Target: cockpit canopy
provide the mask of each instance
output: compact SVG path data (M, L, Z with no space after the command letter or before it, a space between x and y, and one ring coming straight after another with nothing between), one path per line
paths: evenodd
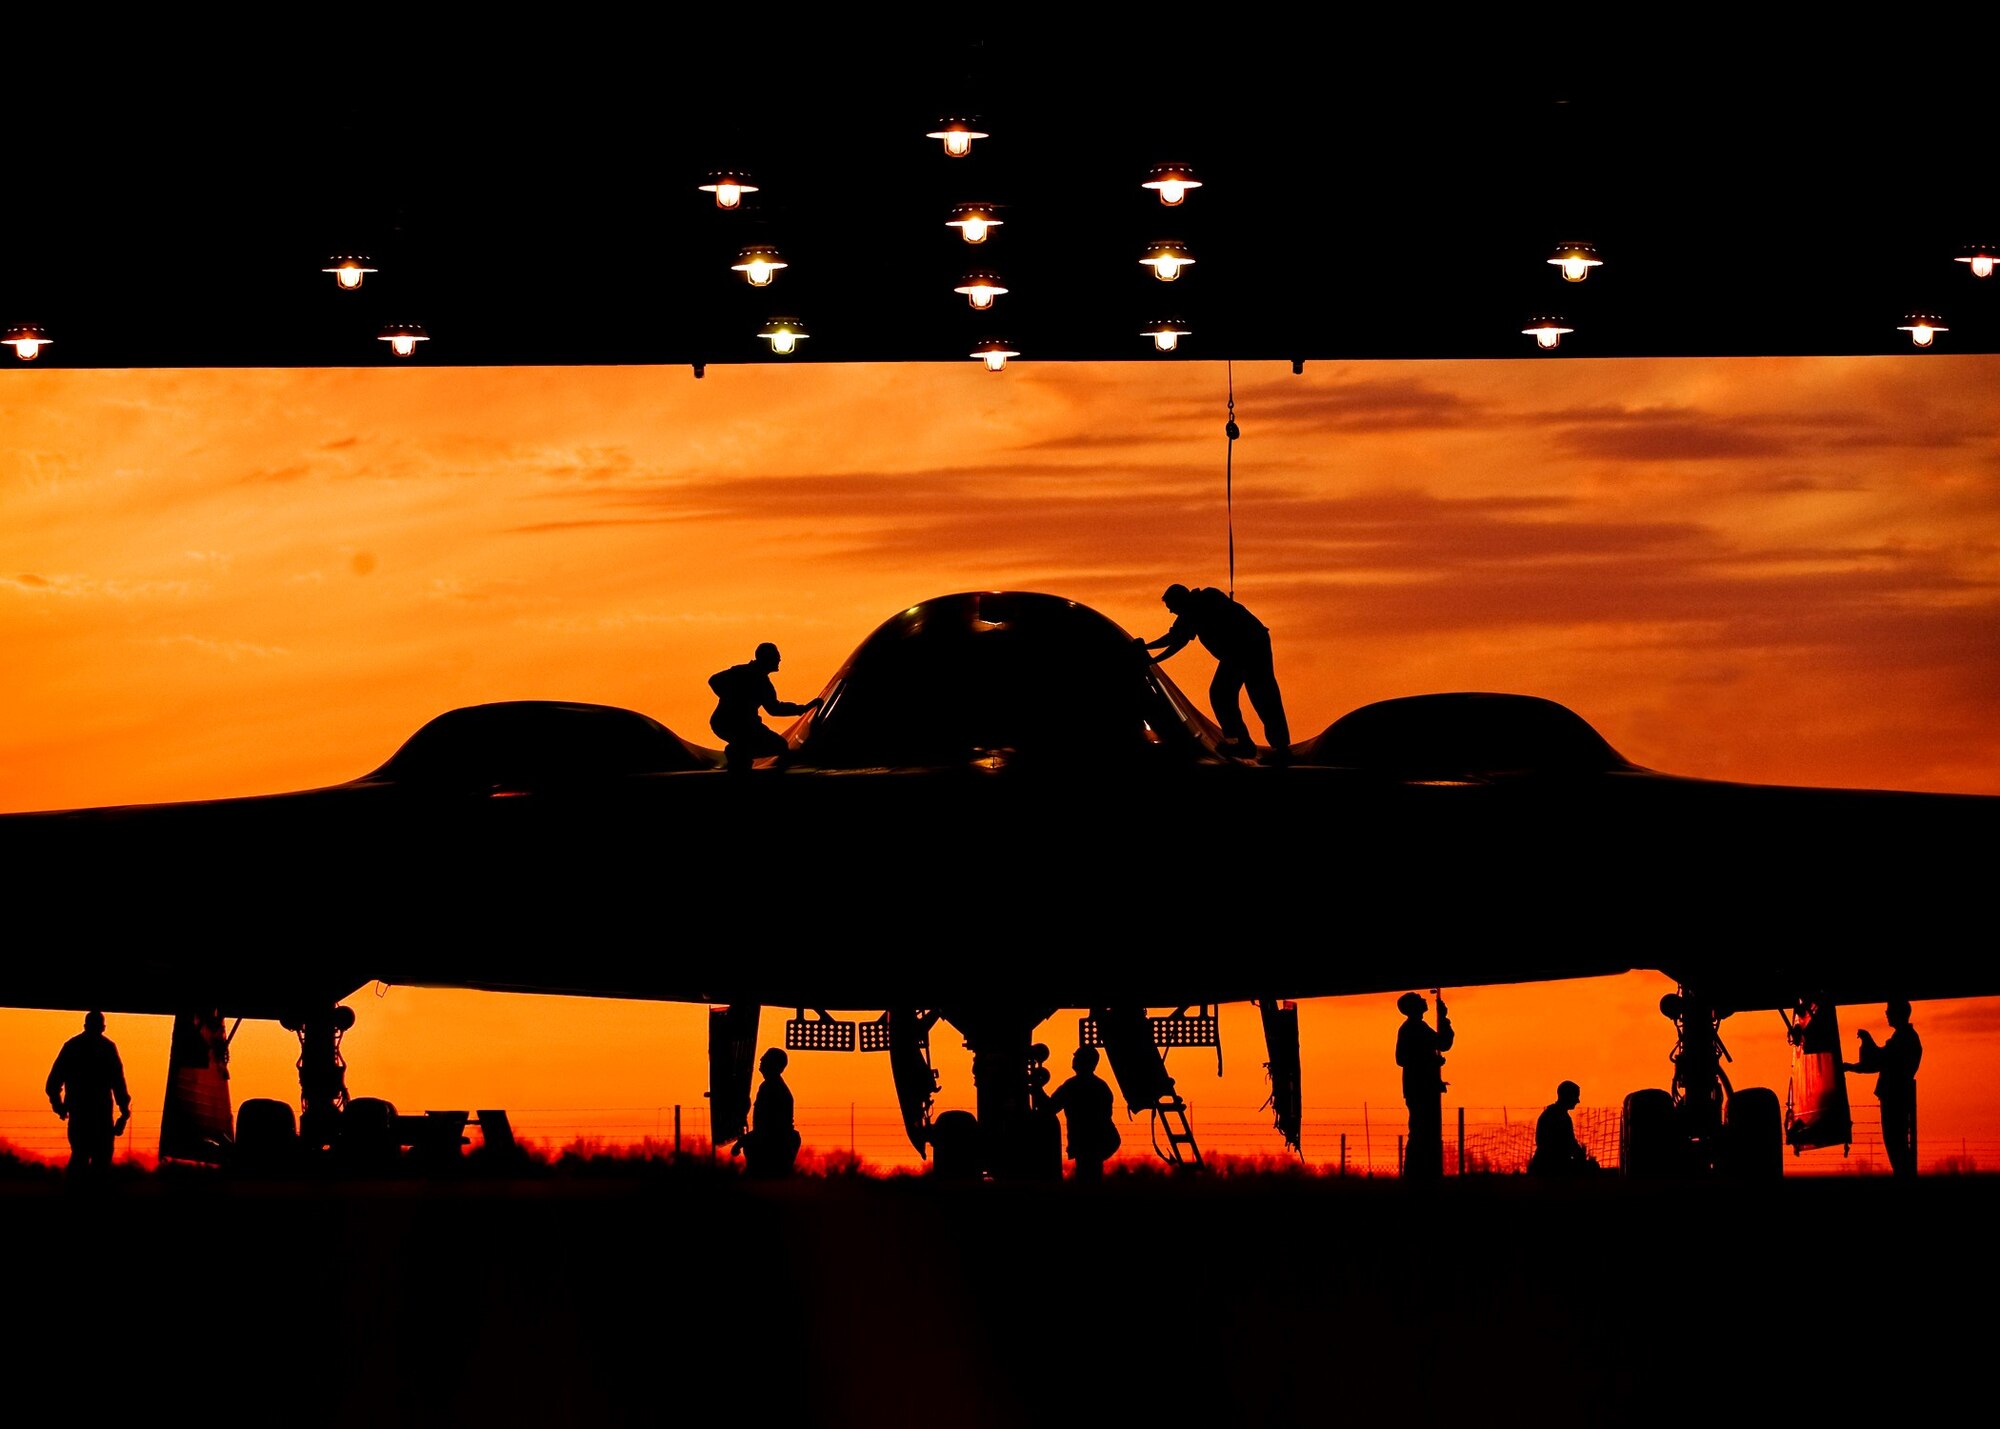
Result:
M1634 768L1579 715L1552 700L1516 694L1469 692L1404 697L1368 704L1340 718L1308 744L1302 763L1363 769L1407 780L1477 779L1512 774L1582 774Z
M984 761L1026 767L1113 765L1165 755L1195 759L1211 753L1218 731L1135 645L1134 637L1103 615L1070 599L1030 592L975 592L929 599L890 618L862 642L822 692L824 704L791 732L802 763L832 768L939 767Z

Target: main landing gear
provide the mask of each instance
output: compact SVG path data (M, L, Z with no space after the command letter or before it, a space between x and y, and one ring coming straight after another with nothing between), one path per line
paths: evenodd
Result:
M1620 1168L1627 1176L1644 1177L1714 1173L1760 1180L1783 1175L1783 1113L1777 1093L1764 1087L1733 1088L1722 1065L1731 1058L1719 1034L1720 1023L1733 1012L1696 988L1684 986L1660 999L1660 1012L1674 1023L1678 1038L1671 1059L1674 1069L1670 1090L1650 1089L1629 1093L1623 1104L1620 1141Z

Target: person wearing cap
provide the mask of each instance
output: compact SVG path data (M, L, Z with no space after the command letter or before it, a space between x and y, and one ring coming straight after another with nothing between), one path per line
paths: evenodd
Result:
M1442 1177L1442 1095L1446 1085L1440 1074L1445 1052L1451 1048L1456 1038L1440 996L1436 1030L1423 1020L1430 1004L1417 992L1408 992L1398 999L1398 1009L1406 1016L1397 1036L1396 1059L1402 1070L1402 1090L1408 1113L1408 1135L1402 1175L1409 1180L1434 1180Z
M1580 1087L1574 1081L1564 1080L1558 1085L1556 1100L1540 1113L1535 1132L1535 1150L1528 1169L1531 1174L1547 1176L1568 1176L1596 1168L1596 1162L1589 1157L1576 1137L1570 1113L1580 1102Z
M764 724L759 711L782 717L797 717L818 708L822 702L818 696L803 705L778 700L770 675L780 667L781 656L776 644L765 642L757 645L752 661L727 668L709 677L708 685L719 701L709 721L711 730L725 742L725 756L730 770L748 770L757 757L775 757L779 769L789 762L792 752L784 737Z
M44 1086L54 1114L66 1122L71 1154L67 1168L73 1176L95 1175L107 1169L112 1161L115 1138L124 1132L130 1116L130 1097L118 1049L105 1034L105 1016L100 1010L87 1012L81 1033L64 1042ZM118 1113L115 1123L112 1114L114 1101Z
M1878 1046L1867 1029L1857 1031L1861 1047L1857 1062L1841 1064L1844 1071L1877 1074L1875 1093L1880 1105L1882 1139L1895 1177L1912 1177L1917 1174L1915 1077L1922 1057L1922 1045L1911 1022L1911 1003L1899 999L1888 1003L1884 1012L1893 1031L1886 1042Z
M1095 1074L1100 1057L1096 1047L1079 1046L1070 1061L1073 1074L1043 1099L1037 1091L1038 1104L1051 1114L1062 1113L1068 1127L1068 1153L1074 1164L1074 1177L1079 1181L1101 1181L1104 1163L1118 1150L1121 1140L1113 1118L1113 1098L1110 1086Z
M1168 632L1157 640L1135 642L1155 659L1163 662L1196 639L1218 661L1209 690L1210 704L1226 738L1221 750L1233 757L1249 758L1254 751L1240 707L1240 695L1246 691L1263 726L1268 749L1259 762L1280 764L1290 761L1290 734L1275 673L1269 629L1244 606L1214 586L1192 589L1178 583L1167 586L1161 600L1176 617Z

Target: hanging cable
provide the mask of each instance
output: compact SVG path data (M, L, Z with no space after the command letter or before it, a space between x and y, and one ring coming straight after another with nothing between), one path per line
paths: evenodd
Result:
M1228 552L1228 594L1233 601L1234 595L1235 563L1233 527L1233 446L1240 436L1240 430L1234 414L1233 377L1233 359L1227 363L1228 396L1228 417L1225 428L1227 440L1225 464L1225 494Z

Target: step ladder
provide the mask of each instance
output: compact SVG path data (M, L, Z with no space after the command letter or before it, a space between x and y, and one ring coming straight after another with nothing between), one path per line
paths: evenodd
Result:
M1154 1128L1153 1147L1161 1159L1178 1168L1197 1169L1204 1165L1188 1115L1188 1105L1177 1094L1161 1098L1152 1109ZM1161 1150L1158 1133L1160 1127L1165 1127L1167 1141L1165 1150Z

